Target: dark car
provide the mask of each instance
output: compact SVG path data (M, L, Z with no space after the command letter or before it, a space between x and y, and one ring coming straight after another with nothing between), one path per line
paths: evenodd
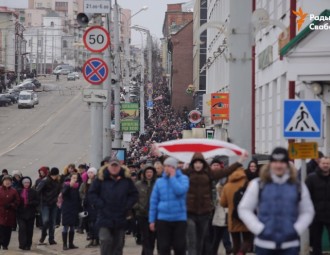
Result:
M34 84L36 88L40 88L41 86L40 80L39 82L38 80L34 78L31 78L24 80L23 84L24 83L33 83Z
M0 95L0 106L7 106L11 104L11 100L4 95Z
M17 103L18 99L17 97L16 99L16 96L12 94L6 93L8 94L3 94L12 101L10 102L14 104L15 103Z
M35 91L36 87L33 83L27 83L23 84L18 86L20 86L22 90L31 90Z

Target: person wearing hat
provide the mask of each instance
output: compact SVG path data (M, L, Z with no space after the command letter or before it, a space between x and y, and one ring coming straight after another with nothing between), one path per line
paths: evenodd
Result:
M80 187L80 196L81 198L84 211L86 211L88 215L87 214L86 220L88 224L88 237L90 240L89 244L87 244L86 248L91 248L99 245L99 240L96 226L95 225L97 217L97 211L92 205L91 198L90 200L89 190L91 186L96 178L97 173L97 169L93 167L90 167L87 171L88 178L87 182L82 183Z
M2 179L2 184L0 188L0 247L4 250L8 250L8 246L10 242L11 237L12 229L16 224L16 212L18 205L19 207L20 199L18 192L12 187L12 177L8 175L4 175Z
M135 204L134 208L137 218L141 232L142 240L142 255L152 255L154 250L156 237L154 232L150 231L149 226L148 216L149 208L149 203L152 190L156 180L157 176L156 170L153 165L146 165L143 172L143 178L136 183L136 187L139 193L139 201Z
M277 147L273 151L270 157L270 163L261 169L260 177L251 181L238 207L238 213L240 218L255 236L256 255L263 255L273 254L280 255L295 255L299 254L300 244L299 237L308 227L312 221L314 216L314 209L309 192L305 184L298 181L296 168L291 164L290 165L288 152L285 148ZM255 213L258 208L258 214Z
M50 245L54 245L58 243L54 239L55 228L57 213L57 200L59 195L61 191L61 186L59 172L59 168L53 167L50 171L49 176L40 182L36 189L41 200L41 211L43 223L42 231L40 241L39 239L40 244L44 244L44 242L47 236L47 230L48 232L48 240Z
M113 157L109 160L109 164L99 170L97 177L93 183L89 190L89 197L93 207L98 210L96 225L99 229L100 249L100 255L117 254L122 254L124 245L125 230L127 213L132 209L134 205L138 200L138 192L133 182L129 177L125 175L125 170L122 168L119 160Z
M39 201L37 192L32 188L32 181L30 177L22 177L21 182L21 186L24 188L19 189L18 192L20 196L21 200L20 199L20 204L17 211L17 220L19 228L18 238L19 242L19 249L24 250L30 250L32 245L33 233L35 216L37 211L37 206L39 205Z
M42 167L38 169L38 174L39 176L37 180L36 180L34 185L33 188L36 189L36 188L41 182L43 180L48 176L50 170L49 167L45 166L42 166ZM40 204L37 209L36 216L36 227L42 229L42 218Z
M22 174L21 171L17 170L14 170L12 173L12 187L16 189L16 190L22 188L21 183Z
M160 255L169 255L172 247L173 248L175 255L186 255L186 241L187 215L186 197L189 187L189 178L177 169L178 162L175 158L169 157L164 162L164 172L161 178L157 179L152 192L150 200L149 218L150 230L153 231L157 231L157 235L158 247Z

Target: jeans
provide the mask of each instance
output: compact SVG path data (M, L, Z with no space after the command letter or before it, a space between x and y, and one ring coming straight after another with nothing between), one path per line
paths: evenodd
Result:
M18 237L19 243L19 247L24 249L25 248L31 248L32 244L33 234L34 226L34 222L35 218L27 219L17 218L19 229Z
M194 215L190 214L188 215L187 228L187 237L188 251L188 255L202 255L202 252L205 238L208 232L209 222L211 216L210 214L202 215Z
M142 255L153 255L154 247L155 249L156 236L155 232L150 231L149 226L148 218L144 217L138 217L138 221L140 226L142 241Z
M112 229L104 227L101 227L99 231L100 247L100 254L103 255L110 255L108 254L115 255L122 255L123 253L124 242L125 234L125 229Z
M231 249L231 243L228 230L226 226L223 227L213 226L213 231L212 250L212 255L217 255L218 253L219 246L222 240L226 251L230 251Z
M185 235L186 237L187 224L185 221L173 222L164 221L158 220L156 223L157 238L159 253L161 255L171 255L171 248L173 248L175 255L186 255L186 240Z
M42 205L41 209L42 215L43 224L42 231L42 238L45 238L47 235L47 229L49 232L49 241L54 241L54 237L55 227L57 215L57 205L55 204L50 206Z
M311 245L313 249L312 255L321 255L322 253L322 237L324 228L326 228L330 238L330 224L317 221L314 221L311 226L310 231L310 236L312 237L312 241Z
M256 255L299 255L300 248L298 247L291 248L282 250L271 250L258 247L256 247Z

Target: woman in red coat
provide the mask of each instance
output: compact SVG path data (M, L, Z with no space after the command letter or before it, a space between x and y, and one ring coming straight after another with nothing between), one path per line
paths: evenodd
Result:
M20 199L18 193L15 189L11 187L12 185L12 176L7 175L2 178L2 185L0 188L0 247L4 250L8 250L8 246L11 238L12 227L16 226L16 210L20 202Z

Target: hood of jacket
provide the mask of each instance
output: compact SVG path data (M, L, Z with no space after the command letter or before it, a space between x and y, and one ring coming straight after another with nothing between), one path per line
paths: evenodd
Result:
M146 170L147 170L151 169L153 172L153 176L152 180L156 180L157 178L157 172L155 168L155 167L149 165L145 167L143 171L143 176L145 181L146 179L146 174L145 176Z
M203 163L203 167L202 171L209 171L209 166L203 155L200 153L195 153L193 157L189 166L188 172L195 171L193 166L196 161L201 161Z
M239 169L235 171L229 176L228 181L232 183L237 182L243 179L247 179L245 172L243 168L239 168Z
M32 179L30 177L26 176L25 176L20 179L20 183L21 187L25 187L23 185L23 180L25 179L29 179L30 180L30 184L29 188L31 188L33 183L32 184Z
M104 165L106 166L101 167L98 172L98 178L101 182L102 181L110 179L110 174L108 170L108 165ZM119 173L119 177L120 176L123 178L130 178L129 168L126 169L122 167Z

